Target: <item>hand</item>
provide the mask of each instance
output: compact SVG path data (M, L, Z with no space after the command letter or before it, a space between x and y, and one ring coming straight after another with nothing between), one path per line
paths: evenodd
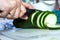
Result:
M27 3L22 2L21 5L21 9L20 7L21 12L20 13L20 17L23 19L28 19L28 16L26 15L24 15L26 11L26 8L30 9L34 9L35 8L31 5Z
M24 15L26 11L25 7L31 9L32 9L34 8L30 5L26 3L24 3L22 2L21 4L21 0L0 0L0 10L2 10L2 12L0 12L0 17L8 18L13 19L20 18L25 19L23 18L27 16L25 15Z
M9 18L19 18L17 16L19 15L20 11L20 3L21 5L20 0L0 0L0 10L3 12L0 12L0 17ZM18 10L19 10L19 11L18 12Z

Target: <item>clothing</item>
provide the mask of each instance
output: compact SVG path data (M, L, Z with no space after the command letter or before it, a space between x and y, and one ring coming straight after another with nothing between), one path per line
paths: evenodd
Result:
M59 24L60 22L60 10L53 10L53 11L57 16L57 24Z
M10 30L14 28L15 26L13 24L13 20L5 18L5 20L3 17L1 21L0 19L0 31L3 30Z

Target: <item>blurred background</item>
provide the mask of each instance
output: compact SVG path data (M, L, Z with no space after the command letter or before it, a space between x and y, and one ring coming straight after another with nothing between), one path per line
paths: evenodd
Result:
M39 2L41 0L23 0L24 2L34 4Z

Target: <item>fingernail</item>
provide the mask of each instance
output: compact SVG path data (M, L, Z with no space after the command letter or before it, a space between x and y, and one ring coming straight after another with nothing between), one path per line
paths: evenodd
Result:
M28 18L26 15L25 19L27 20Z
M26 17L22 17L22 19L27 20L28 19L27 15Z

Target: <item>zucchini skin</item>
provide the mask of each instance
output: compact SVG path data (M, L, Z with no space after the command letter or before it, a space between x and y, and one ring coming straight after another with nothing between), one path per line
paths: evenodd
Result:
M41 24L41 20L42 16L45 12L42 12L38 15L37 19L36 23L37 21L37 25L39 28L43 28Z
M45 14L45 17L48 13L48 11L46 15L46 10L41 16L41 20L40 18L41 22L40 20L42 28L45 29L46 28L43 23L44 21L44 17L43 17ZM43 18L43 21L42 19Z
M40 12L36 13L35 17L34 15L33 23L36 27L40 28L42 27L38 27L37 24L37 18L39 15L40 13L41 15L42 11L38 11ZM32 16L33 16L33 15L32 14Z
M19 19L15 19L13 22L14 26L17 28L25 28L23 29L28 28L35 28L32 24L32 23L27 20L25 20L18 18Z
M37 28L37 29L41 29L42 28L42 29L60 29L60 28L50 28L47 25L44 24L44 21L47 15L52 14L52 12L49 12L49 11L33 10L33 11L31 11L32 9L30 10L30 13L28 12L27 13L25 15L28 15L29 16L28 20L24 20L19 18L14 20L13 23L16 28ZM41 14L42 12L45 12L40 16L39 22L41 22L41 19L43 17L42 23L39 23L41 25L41 27L39 27L37 26L37 22L36 22L37 21L37 16L39 16L39 14ZM36 11L40 11L38 13L36 13L36 15L34 16L34 19L33 19L33 25L31 21L31 16L32 16L32 14L34 14ZM47 12L47 14L46 15L44 15ZM27 14L27 13L29 13L29 14ZM43 17L43 15L45 16ZM30 14L31 13L31 14Z
M46 29L54 29L52 30L56 29L60 29L59 27L54 28L52 27L48 27L47 24L44 23L46 17L50 14L54 14L55 15L53 12L49 12L48 10L48 14L43 18L43 23L44 27L46 27ZM57 19L57 16L56 17ZM46 25L44 25L44 24L45 24Z
M44 16L43 21L43 26L48 29L48 26L44 24L45 19L47 15L52 14L52 12L47 11L48 13Z
M17 28L38 28L38 27L31 23L31 15L37 11L41 11L40 10L28 9L26 13L25 14L26 16L27 14L29 18L27 19L29 20L25 20L18 18L13 21L13 25Z
M36 23L36 19L39 14L39 11L37 11L31 15L31 19L30 19L32 24L36 26L37 26Z

